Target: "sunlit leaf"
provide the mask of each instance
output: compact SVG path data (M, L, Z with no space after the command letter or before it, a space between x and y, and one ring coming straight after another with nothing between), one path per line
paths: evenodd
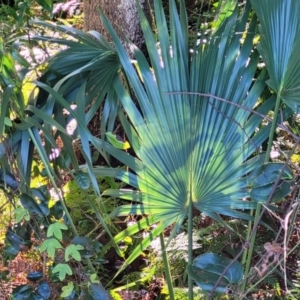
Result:
M106 136L111 144L115 147L119 149L128 149L130 148L130 144L126 141L124 142L122 138L117 135L110 132L105 132Z
M80 245L76 245L72 244L68 246L67 246L65 250L65 261L69 261L69 256L70 256L77 261L81 261L81 256L79 250L83 250L84 248L84 247Z
M58 222L51 224L48 228L47 233L47 237L51 237L53 236L57 238L58 240L62 240L62 230L66 230L69 228L66 225Z
M66 275L72 275L73 273L69 265L67 264L62 264L60 263L56 265L52 271L53 273L57 273L59 274L59 278L62 282L65 279Z
M74 285L73 282L68 282L67 286L63 286L62 289L63 292L62 292L60 296L63 297L69 297L72 293L74 289Z
M54 259L56 249L58 249L62 248L62 247L59 241L53 238L49 238L51 239L47 239L41 244L40 248L40 252L42 252L47 251L47 252L49 256L50 257Z

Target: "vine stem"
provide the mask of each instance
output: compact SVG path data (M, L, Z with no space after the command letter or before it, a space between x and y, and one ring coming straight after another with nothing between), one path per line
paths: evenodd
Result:
M56 184L52 173L50 169L48 164L46 162L44 157L44 153L41 150L37 145L38 144L34 135L30 127L28 130L30 136L32 140L36 146L37 151L44 164L49 180L50 178L51 183L54 188L56 193L57 193L59 200L62 206L68 220L73 233L75 236L79 236L78 232L75 226L72 218L66 206L64 201L61 196L58 188ZM89 258L87 258L87 262L91 271L96 274L96 271Z

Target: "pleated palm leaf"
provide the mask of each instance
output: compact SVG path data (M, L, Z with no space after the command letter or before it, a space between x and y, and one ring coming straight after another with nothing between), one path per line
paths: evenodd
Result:
M285 1L277 0L271 1L263 0L265 1L251 0L254 9L260 22L260 43L258 49L266 65L270 78L268 85L276 92L286 105L290 106L294 110L298 110L300 102L300 59L299 55L300 39L300 3L296 0Z
M116 149L96 138L93 142L98 149L104 149L129 167L129 171L109 168L97 168L93 171L98 175L114 176L134 188L133 189L105 190L103 194L122 198L132 203L116 208L112 215L126 216L130 214L141 214L146 216L132 226L115 236L115 242L119 242L127 236L157 224L150 233L132 253L126 263L133 261L166 227L175 224L173 235L190 212L190 219L194 208L221 222L220 214L236 218L250 219L249 215L244 211L256 207L256 202L242 200L250 196L245 176L263 163L263 157L259 156L249 159L268 136L269 125L255 134L255 130L261 122L261 117L251 113L264 88L266 79L264 71L253 81L259 57L257 52L252 52L252 43L256 22L252 21L242 45L240 41L244 32L248 16L249 6L243 16L239 19L237 9L207 41L203 38L191 54L188 43L188 27L184 1L180 1L180 19L177 13L175 1L170 1L170 33L160 1L155 1L155 12L158 31L158 47L146 18L140 10L141 22L152 68L140 50L132 46L139 68L137 73L108 20L102 15L103 21L112 37L122 65L135 96L134 101L118 78L114 81L114 87L127 117L120 111L119 117L136 156L132 156L122 150ZM259 109L263 115L273 108L274 100L270 97Z

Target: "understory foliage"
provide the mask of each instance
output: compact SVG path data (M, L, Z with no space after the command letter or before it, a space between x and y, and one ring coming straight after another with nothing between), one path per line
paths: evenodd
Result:
M177 279L188 287L187 298L193 300L195 284L207 297L223 297L231 292L236 299L241 299L255 288L269 271L283 261L284 273L282 280L286 292L297 288L286 274L286 257L298 244L287 246L294 230L286 225L296 223L298 208L295 175L297 169L290 159L300 139L285 121L298 112L300 77L300 60L296 50L300 45L300 4L295 0L248 0L241 6L234 0L218 1L217 13L208 26L199 19L191 40L187 10L184 1L170 0L167 17L161 1L154 1L154 13L157 32L153 32L141 8L137 5L148 55L129 42L125 48L104 14L98 12L112 39L112 44L96 31L85 33L77 29L39 20L28 19L27 34L13 41L1 39L0 56L1 61L0 174L1 185L15 212L15 221L7 228L2 256L5 261L13 259L25 247L36 246L44 256L43 272L29 272L27 279L38 282L37 286L23 285L13 292L15 299L50 299L50 285L42 279L48 268L50 280L63 282L61 298L109 299L117 287L113 284L158 241L163 265L169 298L176 299L174 287ZM55 44L62 48L46 62L31 64L18 53L21 46L49 48ZM213 246L201 252L198 241L207 246L216 229L220 235L233 237L231 245L238 244L239 250L233 251L231 256L215 251ZM284 153L284 159L271 160L272 146L279 129L288 135L295 145L291 153ZM187 237L184 248L175 249L184 259L179 274L172 273L172 255L174 262L174 242L180 233ZM124 289L151 281L156 271L152 262L142 279L134 279L125 285ZM87 125L101 108L100 136L92 136ZM122 262L114 273L107 275L105 264L112 252ZM260 243L260 252L255 250L257 228L263 228L272 243ZM270 220L270 214L282 221L278 230ZM52 7L47 1L37 1L50 11ZM280 207L290 200L287 213ZM254 255L261 258L256 265L252 265ZM30 94L23 91L30 80ZM79 272L83 279L75 284Z

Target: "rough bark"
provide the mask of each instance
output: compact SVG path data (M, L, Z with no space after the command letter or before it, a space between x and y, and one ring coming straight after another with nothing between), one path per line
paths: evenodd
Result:
M126 45L124 36L140 48L142 48L144 43L143 37L141 29L135 0L84 0L84 27L85 31L91 30L95 30L101 33L109 40L110 39L106 30L104 27L99 15L98 10L100 8L112 24L118 35L121 39L124 45ZM149 21L151 21L151 8L150 6L153 0L139 0L140 3Z

